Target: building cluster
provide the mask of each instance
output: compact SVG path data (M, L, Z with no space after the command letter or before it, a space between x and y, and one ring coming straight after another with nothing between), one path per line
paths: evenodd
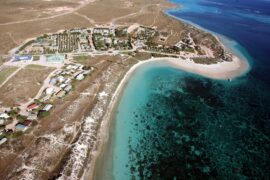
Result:
M124 30L117 29L111 28L94 28L92 38L94 46L95 49L98 50L104 51L111 50L128 50L132 49L131 40L127 33L124 33ZM121 31L122 33L119 32Z
M136 48L137 49L142 49L146 51L154 52L159 53L177 54L181 51L173 46L164 45L164 41L166 41L170 34L170 32L165 31L161 31L161 32L153 28L141 26L132 32L132 43Z
M132 43L139 49L147 49L149 44L150 41L151 43L152 38L155 36L156 32L156 30L155 29L141 26L136 29L136 30L131 33L132 39Z
M91 30L86 28L82 28L78 29L75 29L67 30L60 32L56 34L46 34L42 36L28 42L19 49L19 54L32 54L32 55L36 54L40 55L41 54L49 54L62 53L83 52L87 52L91 50L90 39L91 41Z
M88 67L78 64L70 63L64 64L64 60L68 59L69 53L80 53L102 51L112 51L133 52L136 50L141 50L149 52L153 54L163 53L173 55L179 55L188 53L195 57L205 58L203 47L196 45L190 33L185 35L178 43L169 46L165 43L172 33L167 30L159 31L154 28L137 25L136 26L112 27L78 28L67 30L54 34L46 34L28 42L21 46L12 60L13 62L21 61L26 62L35 60L33 56L43 55L41 59L45 59L45 63L61 63L65 65L62 68L57 70L50 78L48 82L44 82L45 86L42 93L39 98L34 100L26 107L23 105L18 108L12 108L8 111L0 113L0 145L6 142L9 136L12 136L13 132L24 132L32 126L36 124L37 120L47 116L53 107L53 103L55 99L62 98L68 94L73 88L74 82L82 80L94 70L93 67ZM225 59L230 59L230 54L225 52L221 49L219 56Z
M45 102L55 97L59 98L63 98L66 95L71 91L73 86L72 85L74 81L80 81L82 80L94 70L93 67L86 67L82 65L78 64L67 64L60 70L56 71L52 77L50 79L48 87L45 89L41 99L42 102Z
M25 109L26 113L22 113L24 114L23 116L21 112L22 110L18 108L11 108L11 109L4 112L0 113L0 145L4 143L8 140L9 137L14 137L17 135L16 134L24 132L30 128L34 125L37 124L37 120L42 118L49 114L49 112L53 107L53 105L49 103L43 103L38 100L34 100L34 102L30 103Z
M164 31L160 32L154 28L142 26L139 26L129 32L128 29L130 27L107 27L85 28L81 28L66 30L56 34L44 35L30 42L26 43L20 51L19 54L53 54L58 53L62 54L67 53L74 53L98 51L131 50L129 51L141 49L148 51L153 51L165 53L173 53L177 54L180 50L184 50L191 51L192 45L190 39L186 38L181 41L174 46L166 46L160 42L166 41L170 34L170 32ZM159 41L155 41L156 38Z
M75 81L81 81L87 76L91 74L94 69L93 67L88 67L78 64L74 64L70 63L65 65L62 69L57 70L51 77L47 85L38 99L35 99L29 104L25 107L20 107L24 109L16 108L12 108L4 112L0 113L0 145L5 143L9 137L13 137L18 133L24 132L36 124L37 124L38 120L43 118L49 115L51 110L54 106L53 103L55 99L60 98L64 98L71 90L72 92L73 86Z
M177 43L175 44L175 48L179 50L179 51L183 51L194 52L197 47L190 35L189 33L187 36Z

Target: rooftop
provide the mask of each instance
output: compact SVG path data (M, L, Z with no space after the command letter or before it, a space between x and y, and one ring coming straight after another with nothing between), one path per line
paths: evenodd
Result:
M65 58L64 55L54 54L56 55L52 55L46 56L47 59L46 60L47 62L56 63L63 63Z
M32 55L18 55L16 56L15 57L13 61L15 62L16 61L32 61L33 57Z

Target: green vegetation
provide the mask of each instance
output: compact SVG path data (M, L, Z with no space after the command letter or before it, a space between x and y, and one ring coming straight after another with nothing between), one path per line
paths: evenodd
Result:
M35 126L39 123L35 120L32 121L32 126Z
M16 131L18 132L14 132L10 134L9 135L10 138L15 138L19 137L23 135L23 132L21 131Z
M215 58L194 58L192 59L195 63L200 64L215 64L219 61Z
M28 118L26 116L18 115L17 114L16 118L19 122L23 122Z
M27 46L35 42L35 40L31 40L27 42L25 44L19 48L19 52L20 51L24 50Z
M83 65L88 63L85 61L88 61L90 59L89 56L83 55L79 55L81 56L74 56L73 58L75 62L75 63L79 63Z
M40 37L42 38L47 38L48 36L48 34L44 34L44 35Z
M186 46L184 50L191 53L195 53L195 50L191 47Z
M59 48L59 50L58 50L60 53L71 52L74 50L76 50L78 47L78 35L77 33L69 34L68 34L67 31L64 32L63 33L58 35L57 40L57 44ZM50 52L49 49L48 51Z
M140 60L144 60L149 59L151 58L151 54L146 52L136 52L135 56L133 57Z
M119 54L132 56L136 53L134 52L119 52Z
M91 68L91 66L85 66L84 65L83 70L90 70Z
M127 32L122 29L115 29L115 36L118 37L126 37L127 36Z
M6 136L7 135L3 134L1 135L0 136L0 141L2 138L6 138Z
M0 65L2 65L6 60L7 59L2 56L0 56Z
M41 104L41 101L38 99L34 99L34 102L37 104Z
M6 66L8 67L3 67L5 68L1 69L0 74L0 84L2 84L6 79L7 78L15 71L19 68L15 67L8 66Z
M47 67L43 66L34 64L29 64L31 65L27 65L26 68L39 70L43 70Z
M8 113L9 116L17 116L17 115L20 111L20 109L18 108L14 108L12 107L10 111Z
M38 113L38 118L44 118L50 115L50 112L48 111L44 111L40 110Z
M55 54L57 52L48 48L45 49L45 54Z
M40 60L40 56L33 56L33 61L36 61Z
M169 55L157 53L152 53L150 54L154 57L167 57L178 58L178 56L174 55Z
M103 36L100 34L96 34L98 33L94 34L93 35L93 40L95 48L95 49L100 50L107 50L108 48L105 43L104 40Z

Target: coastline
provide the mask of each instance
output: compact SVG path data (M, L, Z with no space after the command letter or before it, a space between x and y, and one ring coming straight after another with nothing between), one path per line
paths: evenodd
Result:
M216 64L206 65L194 63L193 61L181 59L181 63L178 63L179 59L171 58L154 58L146 60L142 62L141 61L129 69L124 77L121 81L114 94L113 99L117 102L114 102L115 107L112 108L111 114L111 118L114 117L113 113L114 113L117 105L121 97L121 94L124 90L125 85L128 81L131 76L136 70L140 66L146 63L154 62L159 63L159 61L163 61L167 63L174 68L178 68L182 70L201 75L206 77L220 80L224 80L233 79L243 75L250 70L251 66L249 59L242 55L240 49L235 49L229 44L223 41L232 41L226 37L210 31L200 27L191 23L191 25L196 27L204 31L211 33L219 42L224 48L233 54L233 62L223 62ZM103 147L107 145L104 144L107 143L108 139L106 139L106 142L104 142L99 155L101 156L104 151ZM107 133L107 137L108 137L110 125L107 126L107 132L102 133ZM93 168L93 171L95 171L96 165ZM96 157L97 161L98 161L100 157ZM179 18L178 20L185 22ZM170 17L175 18L175 17L169 15ZM235 41L232 40L234 44Z
M101 124L99 137L100 143L94 157L93 156L93 161L88 165L89 169L83 173L82 179L89 180L94 179L95 171L97 163L96 162L100 157L103 153L105 149L104 148L106 145L109 139L109 129L114 116L113 116L119 102L122 93L126 84L131 76L139 66L147 62L148 61L139 61L139 62L133 65L126 73L119 83L114 93L111 98L110 104L108 106L107 111Z
M98 165L98 161L102 159L105 152L105 146L108 145L110 131L110 127L112 123L117 106L121 98L121 94L122 94L128 81L137 68L146 63L157 62L155 63L165 62L168 66L182 70L200 75L205 77L220 80L231 80L240 76L246 73L250 70L249 60L243 57L239 57L239 53L235 52L236 50L231 47L225 46L224 39L227 40L227 38L214 32L210 31L199 26L193 23L177 17L170 15L166 10L162 12L170 18L175 19L184 23L188 25L209 33L214 36L224 49L232 53L233 61L229 62L224 61L220 63L208 65L196 63L189 59L171 58L152 58L144 61L140 61L132 66L126 73L118 85L112 97L106 113L102 122L101 127L99 131L99 138L100 144L99 144L92 161L88 166L81 179L95 179L96 171ZM181 6L173 4L176 6L173 9L181 8Z
M246 61L241 59L236 56L233 56L233 61L229 62L225 62L225 61L220 63L208 65L196 63L190 60L189 59L180 61L177 59L167 59L167 62L173 65L173 67L192 73L193 73L206 77L214 79L223 80L233 79L243 75L244 74L249 70L249 65ZM156 59L159 60L163 60L161 59Z
M136 72L137 68L145 64L154 62L158 63L162 62L173 68L175 68L206 77L219 80L230 80L238 77L246 73L249 69L248 63L246 61L242 60L235 56L233 56L233 61L229 62L223 62L209 65L199 64L187 59L186 60L178 58L152 58L144 61L140 61L131 67L126 73L118 85L113 95L112 96L110 104L108 106L107 111L101 124L100 132L99 137L100 143L98 149L97 149L92 162L88 166L87 171L85 171L82 179L94 179L96 172L97 160L98 162L105 151L104 147L108 144L110 130L110 126L112 123L114 117L114 113L121 98L121 94L122 94L128 81L132 75Z
M242 49L243 47L239 44L237 44L237 42L225 36L210 30L203 27L190 21L174 16L170 14L170 10L171 11L177 10L181 8L180 4L177 8L171 8L164 11L163 11L165 15L166 15L170 18L172 18L185 24L189 26L192 26L200 30L208 33L215 37L216 39L224 49L236 56L242 60L247 61L246 63L250 66L252 66L252 59L246 50L244 49L245 51L244 53L240 52L240 50L233 48L231 44L227 43L229 42L233 42L231 43L236 44L241 46ZM246 55L245 57L241 54L245 54Z
M101 161L106 150L105 148L108 144L110 132L110 128L112 123L117 106L121 98L121 94L122 94L128 81L137 68L144 64L154 62L158 63L162 62L166 63L170 67L196 74L209 78L220 80L231 80L247 73L250 69L249 60L242 56L240 58L238 54L242 52L236 53L236 50L231 47L225 46L224 39L228 39L221 35L203 28L193 23L177 17L170 15L167 11L163 11L164 14L172 18L204 31L209 33L214 36L224 49L232 53L233 61L229 62L224 61L216 64L212 64L208 65L196 63L189 59L173 58L153 58L145 60L140 61L128 69L126 73L119 83L114 93L111 98L111 101L104 116L99 132L98 139L99 143L98 147L94 153L93 159L90 164L88 164L86 169L83 174L82 179L95 179L97 170L98 162L96 161ZM180 8L180 5L176 5L174 9Z

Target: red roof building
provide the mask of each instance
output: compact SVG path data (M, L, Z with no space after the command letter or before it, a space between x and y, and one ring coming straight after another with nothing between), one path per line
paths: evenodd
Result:
M25 120L22 124L26 126L31 126L32 122L33 121L27 120Z
M27 110L32 110L38 107L39 106L35 103L33 103L27 106Z

